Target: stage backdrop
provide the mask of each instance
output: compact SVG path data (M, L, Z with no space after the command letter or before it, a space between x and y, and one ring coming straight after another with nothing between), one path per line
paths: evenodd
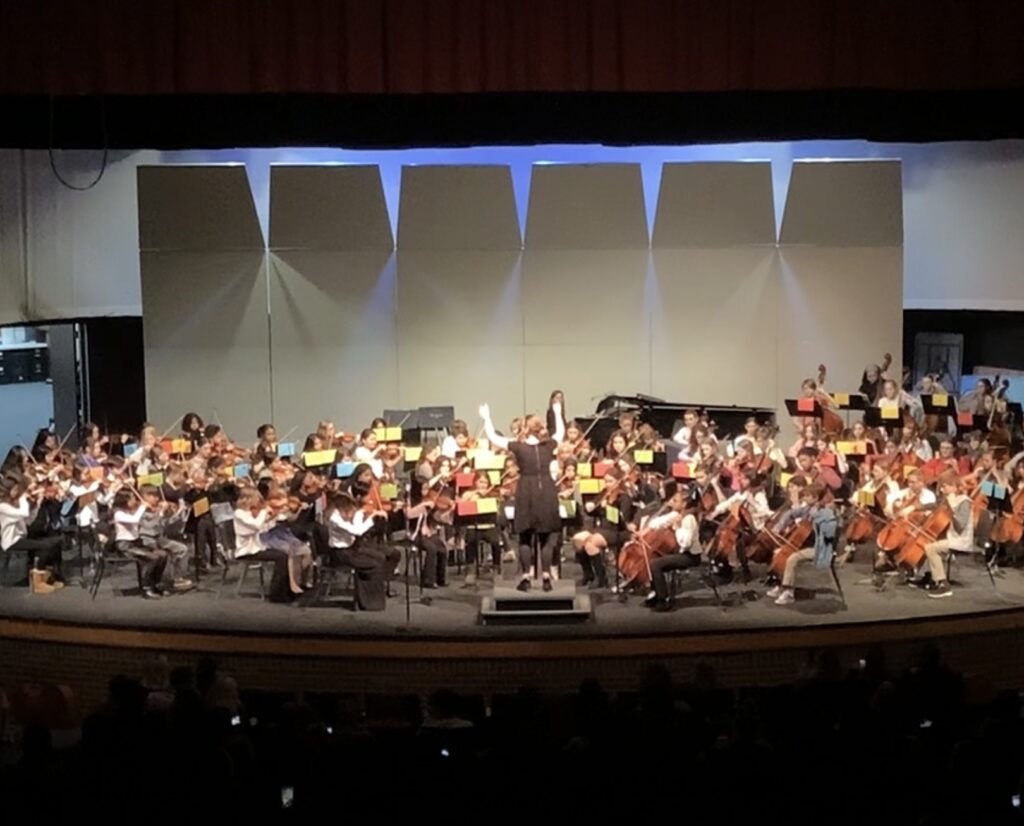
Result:
M642 392L677 402L779 406L823 360L834 377L832 390L854 390L865 362L893 352L898 370L902 327L902 196L898 161L796 162L779 231L776 227L770 164L761 162L664 164L655 216L646 212L639 164L539 164L534 167L523 228L508 166L408 166L402 170L397 228L391 228L377 166L274 166L271 171L269 238L264 240L243 167L140 167L138 180L141 265L149 417L164 424L195 405L207 419L217 415L234 435L246 439L263 420L304 435L322 416L355 430L385 409L450 404L476 428L478 402L490 401L500 427L524 411L541 411L554 388L567 392L569 414L590 414L599 395Z

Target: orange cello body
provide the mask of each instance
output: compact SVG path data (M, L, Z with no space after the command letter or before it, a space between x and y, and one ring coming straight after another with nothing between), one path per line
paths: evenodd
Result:
M919 525L911 528L907 539L896 554L895 563L914 572L925 558L925 545L938 540L945 534L952 522L952 512L947 502L942 502L937 508L929 512Z
M928 511L914 511L909 516L895 519L890 521L883 526L876 538L876 544L880 550L891 553L900 549L920 526L928 515Z
M767 564L771 562L774 553L779 546L780 538L775 530L776 526L788 509L784 507L775 512L747 545L745 549L745 554L750 561L762 564Z
M771 562L771 571L781 578L784 573L786 564L790 557L801 549L813 533L814 527L811 519L804 519L792 527L781 539L782 541Z
M990 536L992 542L1004 544L1019 544L1024 536L1024 487L1013 494L1011 501L1012 510L1008 513L1001 513L994 524Z
M727 516L720 524L709 545L708 554L711 559L717 559L728 561L736 552L740 538L743 534L748 533L752 526L752 520L746 507L741 505Z
M617 564L625 584L638 584L645 587L651 584L650 562L656 558L674 553L679 549L674 530L669 527L652 530L646 530L641 533L639 539L632 540L624 544L618 555Z

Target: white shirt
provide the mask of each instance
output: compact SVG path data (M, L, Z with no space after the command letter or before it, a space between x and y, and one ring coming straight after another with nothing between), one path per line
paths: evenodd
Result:
M761 489L752 494L749 490L735 493L720 503L714 510L710 516L714 517L719 516L735 506L746 505L752 520L754 529L760 530L771 514L766 495Z
M27 535L29 524L34 516L35 510L30 504L27 497L23 495L15 505L8 502L0 502L0 549L6 551Z
M99 505L103 498L98 493L100 485L96 480L87 485L73 483L69 490L69 496L76 501L91 494L98 494L87 504L78 503L78 509L76 515L76 520L79 527L91 527L99 521Z
M949 549L963 551L973 551L974 530L971 503L969 498L961 494L957 494L947 499L955 517L950 524L946 537ZM957 530L956 519L958 511L967 516L962 530Z
M240 558L258 553L266 549L260 539L260 535L268 530L272 523L267 509L262 510L254 517L250 510L235 509L234 513L235 547L235 559Z
M115 542L133 542L138 540L140 529L139 524L147 509L145 505L140 505L135 512L127 512L119 509L114 512Z
M891 517L898 514L898 512L902 507L906 507L907 502L914 497L913 491L909 487L898 492L887 508L888 514ZM920 494L917 498L917 506L926 507L936 504L937 500L935 493L930 488L923 488Z
M459 450L458 444L454 436L449 435L444 438L441 447L441 455L454 460Z
M358 537L364 534L373 527L374 521L362 510L357 510L351 521L345 519L338 510L334 510L328 522L329 538L329 545L333 548L348 548L352 546Z
M691 514L685 514L675 527L675 536L681 552L689 553L700 556L703 552L699 537L699 527L696 518ZM673 512L651 518L645 527L655 530L672 525L678 518L679 514Z
M373 452L361 445L355 448L354 456L358 463L366 463L372 469L375 478L379 479L383 474L383 460L373 457Z

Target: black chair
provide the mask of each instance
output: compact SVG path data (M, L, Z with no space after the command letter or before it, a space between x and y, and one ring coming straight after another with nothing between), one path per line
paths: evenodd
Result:
M142 562L135 556L121 554L117 549L113 534L96 554L93 579L90 587L91 599L95 600L103 580L107 573L108 566L115 568L122 567L133 564L135 565L138 588L140 592L144 589L142 577ZM116 594L116 587L113 592Z
M267 590L266 567L275 564L271 561L259 560L249 560L244 557L230 560L226 557L222 560L223 566L221 578L215 598L219 599L233 567L237 567L240 569L234 592L236 598L240 597L247 577L250 572L258 572L259 584L259 595L261 600L265 600L267 596Z

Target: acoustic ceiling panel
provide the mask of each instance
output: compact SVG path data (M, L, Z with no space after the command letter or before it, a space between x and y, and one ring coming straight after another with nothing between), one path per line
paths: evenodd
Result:
M902 246L903 236L901 164L897 161L805 161L793 163L779 243L786 245L881 247Z
M264 242L245 168L240 165L204 166L140 166L137 171L140 249L146 251L195 250L263 250Z
M636 163L583 165L561 164L537 164L533 166L528 210L525 245L527 249L644 249L650 246L640 166Z
M668 163L663 166L652 244L655 248L711 248L775 244L776 236L772 189L771 166L770 162L708 162L704 163Z
M310 165L273 165L270 171L270 248L277 249L343 250L375 250L390 251L393 247L393 238L378 167L374 165Z
M441 166L405 166L402 170L398 226L398 249L403 250L518 250L522 245L510 170L509 166L483 165L472 166L445 165Z

